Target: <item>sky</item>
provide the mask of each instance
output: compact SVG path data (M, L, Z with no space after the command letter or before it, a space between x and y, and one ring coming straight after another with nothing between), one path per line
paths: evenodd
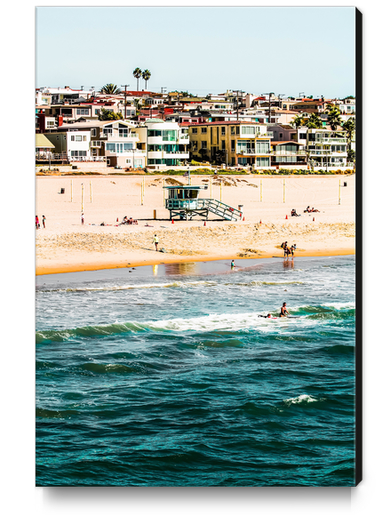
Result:
M36 7L36 58L35 87L69 87L78 89L82 86L87 90L92 86L98 89L110 82L120 87L127 85L127 90L137 90L137 83L132 71L137 67L150 70L151 74L147 89L159 93L162 89L184 91L201 96L235 90L241 90L257 95L271 92L283 96L298 96L302 93L316 97L341 98L355 94L355 7ZM144 89L146 84L140 79L139 88Z

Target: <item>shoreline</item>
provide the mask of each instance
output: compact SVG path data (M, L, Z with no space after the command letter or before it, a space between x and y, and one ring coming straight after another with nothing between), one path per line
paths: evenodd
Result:
M163 254L159 259L143 260L137 260L131 263L123 261L114 263L109 261L100 264L94 263L87 265L82 264L76 265L57 265L36 267L36 276L48 275L79 272L104 270L113 269L123 269L135 267L159 265L160 264L176 264L194 262L218 261L222 260L241 259L249 260L256 259L264 259L276 257L283 259L283 256L277 256L278 251L273 253L267 252L263 255L259 255L250 257L241 257L229 255L203 256L190 256L178 258L169 258ZM350 255L355 255L355 249L333 249L326 252L320 251L304 251L294 257L326 257ZM293 258L286 258L291 260Z

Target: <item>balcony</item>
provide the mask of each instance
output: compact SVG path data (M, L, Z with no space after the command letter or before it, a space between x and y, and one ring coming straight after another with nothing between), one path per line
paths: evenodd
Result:
M246 134L241 131L240 136L240 138L246 138L244 139L253 138L273 138L273 132L265 132L263 133L257 132L254 134Z
M244 148L238 147L237 146L236 153L236 154L245 156L248 155L253 156L257 155L259 156L270 155L271 153L271 151L270 150L264 151L265 152L259 151L259 152L252 148L242 149Z
M316 144L347 144L347 138L333 138L317 137L315 141Z
M305 156L306 154L307 153L303 150L299 150L297 151L271 151L270 154L277 157L278 156Z

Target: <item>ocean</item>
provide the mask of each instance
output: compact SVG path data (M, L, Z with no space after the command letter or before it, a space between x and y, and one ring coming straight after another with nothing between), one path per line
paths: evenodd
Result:
M313 258L236 260L237 269L231 270L229 261L189 263L38 276L36 284L36 486L355 486L355 256ZM280 319L278 314L283 301L294 318ZM278 318L267 319L259 316L268 313Z

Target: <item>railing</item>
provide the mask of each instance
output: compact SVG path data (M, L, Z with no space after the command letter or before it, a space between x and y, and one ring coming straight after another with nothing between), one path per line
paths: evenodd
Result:
M232 220L236 221L237 219L241 218L242 214L239 210L214 199L166 199L165 206L167 209L174 210L172 209L197 210L206 209L227 220Z
M73 156L68 158L69 162L104 162L106 161L106 157L104 156Z
M263 133L257 132L254 134L247 134L241 131L240 133L240 137L243 138L273 138L273 132L265 132Z
M68 157L66 152L62 153L40 152L36 152L35 156L36 160L41 161L59 161L68 160Z
M317 137L315 141L316 144L328 144L332 143L347 144L347 138L327 138Z
M243 149L239 147L237 147L236 152L236 154L241 155L268 155L272 154L272 151L269 150L265 151L258 151L255 149Z
M297 150L299 151L271 151L270 154L274 156L305 156L306 154L306 152L302 150Z

